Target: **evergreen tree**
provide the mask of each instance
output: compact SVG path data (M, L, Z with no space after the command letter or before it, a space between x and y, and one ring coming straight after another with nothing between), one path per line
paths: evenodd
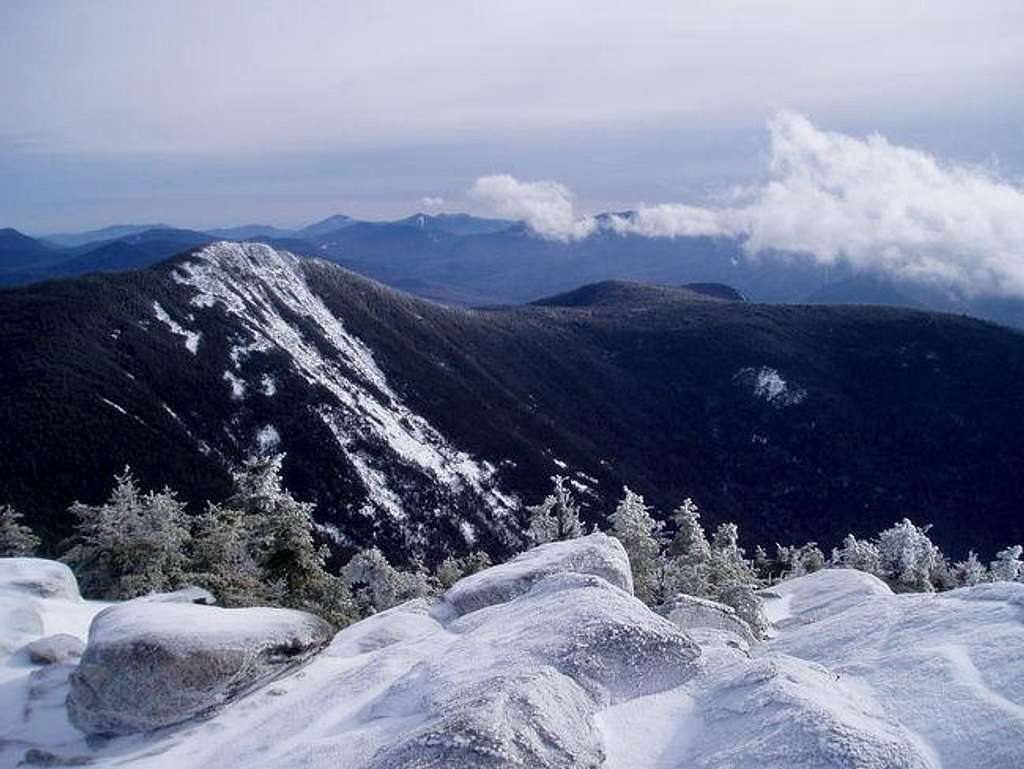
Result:
M281 605L315 612L336 625L341 626L353 620L355 608L344 582L324 569L328 552L326 547L317 547L314 541L313 504L298 501L282 486L281 469L285 454L275 454L249 458L234 476L236 490L225 506L245 514L249 533L250 551L265 584L272 593L279 593Z
M23 516L10 505L0 505L0 557L19 557L34 556L41 542L40 538L35 535L31 528L21 522Z
M990 563L991 581L1020 581L1024 573L1022 569L1024 565L1021 561L1022 547L1018 545L1014 545L996 553L996 559Z
M633 492L627 487L623 487L624 496L609 518L611 529L610 533L620 541L629 557L634 583L634 592L637 598L650 605L656 602L661 570L659 537L661 526L650 514L650 509L645 503L643 496Z
M711 579L713 595L716 596L729 587L736 585L746 585L755 584L757 580L750 565L746 559L743 549L738 545L738 527L733 523L721 523L716 530L711 542Z
M554 541L573 539L582 535L582 525L579 515L579 507L569 487L566 477L557 475L552 477L553 491L540 504L528 507L528 536L531 542L536 545Z
M283 600L286 586L281 582L267 583L255 558L254 536L250 519L240 510L208 503L207 511L194 518L191 557L191 580L211 591L222 606L230 607L277 604Z
M115 477L115 484L109 500L102 505L92 506L76 502L69 511L78 522L62 559L75 571L84 593L92 597L114 600L126 599L150 593L176 589L183 584L188 566L185 551L190 539L188 520L184 506L168 488L158 492L142 493L130 469L126 468L122 474Z
M711 548L700 520L699 507L688 497L673 513L672 517L677 529L669 548L670 557L664 565L662 577L663 587L666 597L679 593L701 597L711 597L714 593L711 580L712 576Z
M409 598L407 577L393 567L378 548L372 547L356 554L345 566L342 571L343 577L352 590L361 613L367 615L387 610Z

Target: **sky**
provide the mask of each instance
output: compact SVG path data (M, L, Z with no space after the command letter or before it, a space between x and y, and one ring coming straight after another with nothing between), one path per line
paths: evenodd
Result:
M575 2L568 0L366 2L133 0L4 0L0 9L0 223L37 235L139 221L205 228L258 222L290 227L340 212L365 218L389 218L426 208L491 213L516 209L509 185L551 182L566 193L572 228L601 210L643 209L665 226L704 226L809 247L827 255L835 237L854 230L865 211L838 213L845 230L768 234L772 184L792 192L802 172L784 168L786 130L855 158L872 156L879 188L856 193L868 201L903 177L900 195L921 194L940 178L951 182L938 209L943 216L974 200L968 177L990 184L982 197L999 210L980 224L1002 249L1020 234L1010 225L1024 172L1024 9L1019 0L824 3L817 0ZM898 152L857 153L879 139ZM904 151L914 155L900 172L889 161ZM935 163L939 177L930 178L918 161ZM836 178L814 182L827 193ZM851 175L829 160L830 173Z

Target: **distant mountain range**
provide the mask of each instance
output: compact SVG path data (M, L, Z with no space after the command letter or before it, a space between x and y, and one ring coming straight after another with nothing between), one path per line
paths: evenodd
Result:
M263 245L221 242L146 269L42 283L0 291L0 501L17 505L52 543L68 532L67 504L104 499L113 474L129 463L147 487L171 486L197 507L228 494L228 470L250 452L285 450L285 480L299 497L317 502L317 519L343 549L375 542L391 555L437 557L479 545L498 555L511 549L522 528L517 502L539 501L555 472L569 474L591 522L608 513L626 483L666 513L688 495L700 502L708 526L734 519L748 544L816 538L827 548L848 532L867 536L905 516L935 524L934 538L955 555L1024 540L1024 487L1018 481L1024 433L1024 334L979 320L910 310L858 307L769 305L747 302L721 284L683 288L611 281L583 286L528 305L487 309L448 307L397 291L323 260L302 259Z
M447 303L466 305L516 304L571 290L583 284L618 279L673 285L704 283L726 284L753 301L777 303L856 304L908 307L971 315L1024 328L1024 300L964 295L921 284L854 272L845 265L826 266L796 254L747 255L738 239L704 237L652 238L620 235L605 227L584 239L565 243L539 238L522 223L457 214L419 214L392 222L365 222L340 214L292 231L261 224L201 231L178 229L160 225L121 225L85 233L32 238L13 230L0 230L0 284L22 284L63 276L134 269L155 264L187 249L219 239L262 242L297 253L324 258L405 291Z

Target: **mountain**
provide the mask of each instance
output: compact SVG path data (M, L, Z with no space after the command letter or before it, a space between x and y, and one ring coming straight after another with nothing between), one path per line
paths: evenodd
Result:
M0 270L0 284L25 284L57 277L79 275L92 272L115 272L151 266L185 250L213 240L210 235L199 231L167 228L158 228L133 233L114 240L97 243L91 242L76 247L48 248L42 244L24 256L20 266L6 270Z
M130 225L114 225L94 230L77 233L54 234L45 236L45 240L63 247L73 247L86 245L92 243L106 242L123 238L154 229L171 229L169 225L161 223Z
M0 229L0 271L7 271L22 268L30 268L40 263L44 263L53 259L54 249L43 242L26 235L12 228Z
M815 538L827 549L849 531L868 536L904 516L935 524L935 540L956 556L971 546L984 553L1024 538L1024 489L1016 482L1024 438L1024 335L970 318L874 307L778 306L715 299L684 289L606 283L533 305L474 310L446 307L393 290L321 260L304 260L259 244L216 243L146 270L37 284L0 293L0 500L21 507L51 542L69 530L65 508L75 497L92 503L106 496L112 475L130 463L147 486L172 485L195 505L227 494L229 469L250 451L286 450L285 479L298 495L318 502L318 518L343 546L375 542L391 555L421 554L430 559L471 544L506 553L520 530L516 500L532 503L546 493L550 474L569 473L591 521L606 515L626 483L665 513L688 495L700 502L708 525L735 519L748 545Z
M288 238L294 235L294 230L283 229L268 225L252 224L240 226L224 228L206 229L205 232L217 239L234 240L252 240L260 238Z
M419 213L405 219L399 220L392 224L416 227L422 229L437 230L460 236L482 234L502 231L516 225L515 221L481 218L462 213L447 213L431 215Z
M355 220L348 216L341 214L336 214L322 220L315 222L292 233L295 237L307 239L313 239L326 235L355 223Z

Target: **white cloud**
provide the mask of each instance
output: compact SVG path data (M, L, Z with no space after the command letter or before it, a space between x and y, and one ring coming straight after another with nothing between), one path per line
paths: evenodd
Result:
M434 210L441 209L445 204L445 199L442 197L425 196L420 199L421 206L426 210Z
M740 204L722 207L696 207L679 203L639 207L631 217L611 216L608 225L618 233L655 237L708 235L741 237L750 256L772 251L797 252L824 263L847 262L859 270L883 272L901 278L950 286L967 292L1024 296L1024 190L977 168L948 164L921 150L895 145L877 133L864 139L819 129L798 113L780 112L769 122L770 154L768 182L749 188ZM574 214L570 192L555 182L520 182L506 175L478 180L490 193L484 196L507 215L521 217L541 235L565 240L585 236L593 230L595 219Z
M470 190L470 196L490 204L499 215L523 220L534 232L545 238L564 241L585 237L595 230L596 221L588 217L578 217L574 210L571 192L558 182L547 180L543 181L523 182L507 174L480 177Z

